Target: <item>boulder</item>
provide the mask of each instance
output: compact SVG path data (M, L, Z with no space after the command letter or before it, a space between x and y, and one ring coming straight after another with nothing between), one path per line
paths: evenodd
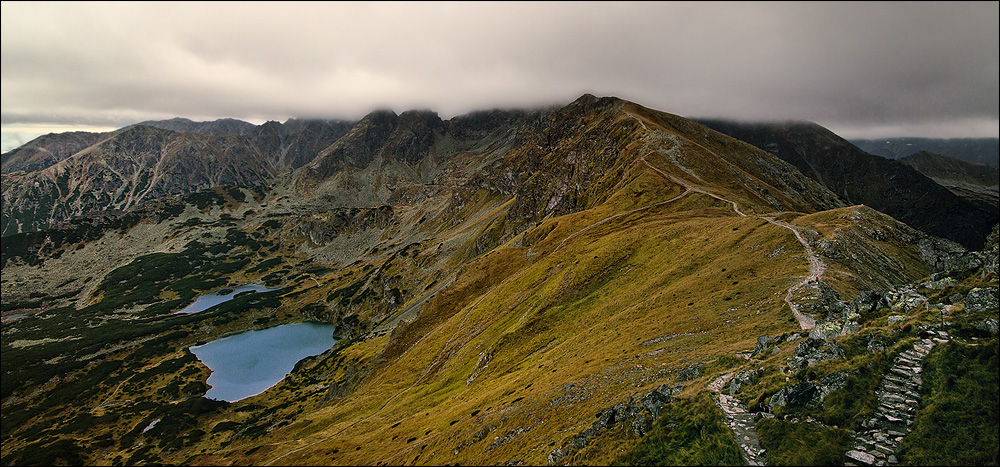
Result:
M822 407L826 396L830 393L845 386L850 373L840 372L834 372L822 378L816 382L803 381L781 389L770 398L768 405L772 412L775 407L783 406L788 408L809 407Z
M913 285L905 285L886 292L885 297L889 307L895 312L900 313L907 313L914 310L927 300L926 297L920 294Z
M988 332L995 335L1000 331L1000 325L998 325L998 319L994 318L990 318L977 323L976 328L980 330Z
M836 343L810 337L798 345L795 350L793 356L787 363L790 368L797 369L807 366L811 366L823 360L836 359L841 359L846 357L842 349Z
M683 369L677 374L676 378L681 381L688 381L697 378L700 374L700 369L703 364L701 363L695 363Z
M904 320L906 319L906 315L892 315L888 316L888 324L890 324L891 325Z
M751 383L763 373L764 367L755 369L738 372L732 377L730 384L729 395L732 396L739 392L740 388Z
M986 287L984 288L976 288L969 291L965 298L965 311L970 313L985 312L997 310L1000 305L998 297L998 287Z
M775 343L777 339L766 335L762 335L757 338L757 343L755 347L751 353L751 357L757 355L765 351L771 344Z
M649 393L640 400L642 406L648 410L654 419L659 418L659 412L662 406L673 401L673 396L681 390L675 387L670 387L665 384L663 384Z
M940 290L957 284L957 281L951 277L945 277L938 280L932 280L924 282L922 285L924 288L936 290Z
M835 319L831 320L825 320L817 322L814 327L810 330L809 335L810 338L822 340L828 340L854 332L860 328L860 324L856 321L849 319Z

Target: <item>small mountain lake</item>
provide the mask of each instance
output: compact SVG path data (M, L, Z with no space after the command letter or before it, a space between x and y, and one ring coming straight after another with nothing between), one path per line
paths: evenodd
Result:
M259 293L280 290L273 288L268 288L258 284L247 284L234 287L228 287L199 296L195 301L183 309L175 313L197 313L208 309L212 307L230 300L240 293L249 292L255 292Z
M320 354L332 347L336 340L332 335L335 325L315 322L302 322L282 325L262 330L252 330L218 339L203 345L189 347L190 351L213 372L206 382L211 387L204 397L232 402L261 393L279 382L291 372L297 362L307 357Z

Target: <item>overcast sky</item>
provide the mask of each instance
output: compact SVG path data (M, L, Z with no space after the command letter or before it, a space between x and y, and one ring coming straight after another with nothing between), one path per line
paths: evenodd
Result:
M845 137L921 136L932 137L997 137L1000 130L1000 59L998 2L890 3L739 2L539 3L264 3L258 2L192 3L96 3L2 2L2 104L3 150L46 131L113 128L144 120L184 117L199 121L231 117L258 123L295 117L358 119L375 108L436 110L443 119L482 108L537 106L570 102L584 92L621 97L655 109L689 117L717 117L747 120L805 120L817 122Z

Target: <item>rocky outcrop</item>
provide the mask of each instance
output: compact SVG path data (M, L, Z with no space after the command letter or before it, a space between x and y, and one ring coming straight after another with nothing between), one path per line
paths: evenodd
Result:
M336 237L345 233L363 231L373 229L385 229L390 225L393 219L393 210L391 206L383 206L375 208L366 209L352 208L341 208L297 219L295 225L298 233L308 238L313 243L317 245L325 245Z
M970 313L977 313L997 310L1000 305L1000 292L997 287L985 287L983 288L975 288L969 291L965 298L965 312Z
M764 372L764 367L754 369L736 372L731 379L728 394L731 396L735 396L743 386L750 384L754 381Z
M918 251L922 260L930 266L932 273L944 273L949 274L970 271L982 266L982 261L978 255L967 250L957 243L946 239L929 236L921 236L918 245Z
M598 412L596 421L588 428L568 438L558 447L552 450L548 455L548 465L558 464L566 457L574 452L587 446L593 438L616 425L624 426L626 431L636 437L642 437L648 432L663 406L674 401L673 396L679 393L681 389L678 385L669 386L664 384L637 399L630 396L626 401L609 407Z
M805 381L783 388L775 393L769 400L767 407L772 412L778 407L798 408L803 407L823 407L826 396L830 393L845 386L850 373L842 372L834 372L822 378L815 382Z
M830 342L810 337L798 345L793 353L793 357L787 361L787 366L794 370L814 365L821 361L833 359L844 359L845 355L842 349L834 342Z

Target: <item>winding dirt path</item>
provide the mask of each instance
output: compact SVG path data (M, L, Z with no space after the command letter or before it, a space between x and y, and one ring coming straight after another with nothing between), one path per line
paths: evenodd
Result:
M791 286L787 291L785 300L803 330L809 330L815 327L815 319L811 316L800 311L798 306L793 302L792 298L795 291L810 284L814 281L818 281L828 267L811 248L808 241L803 237L799 228L767 216L754 216L777 226L790 230L805 250L805 254L810 266L809 274L799 282ZM686 189L682 196L692 191L704 194L724 202L731 204L735 213L742 217L749 217L740 210L736 202L707 191L684 180L663 171L649 163L644 156L640 159L647 166L668 179L685 187ZM636 116L622 109L625 114L635 119L646 131L650 131L643 121ZM571 238L583 231L566 238L559 246ZM613 218L609 218L598 222L602 223Z
M813 317L801 312L792 299L793 293L800 288L807 286L812 282L817 281L825 271L827 267L825 263L816 255L808 243L797 228L782 221L778 221L771 217L761 216L758 217L774 225L791 230L799 241L805 250L806 257L810 265L810 269L809 274L800 281L789 288L784 300L788 305L799 322L801 329L805 330L809 330L815 327L815 320Z

